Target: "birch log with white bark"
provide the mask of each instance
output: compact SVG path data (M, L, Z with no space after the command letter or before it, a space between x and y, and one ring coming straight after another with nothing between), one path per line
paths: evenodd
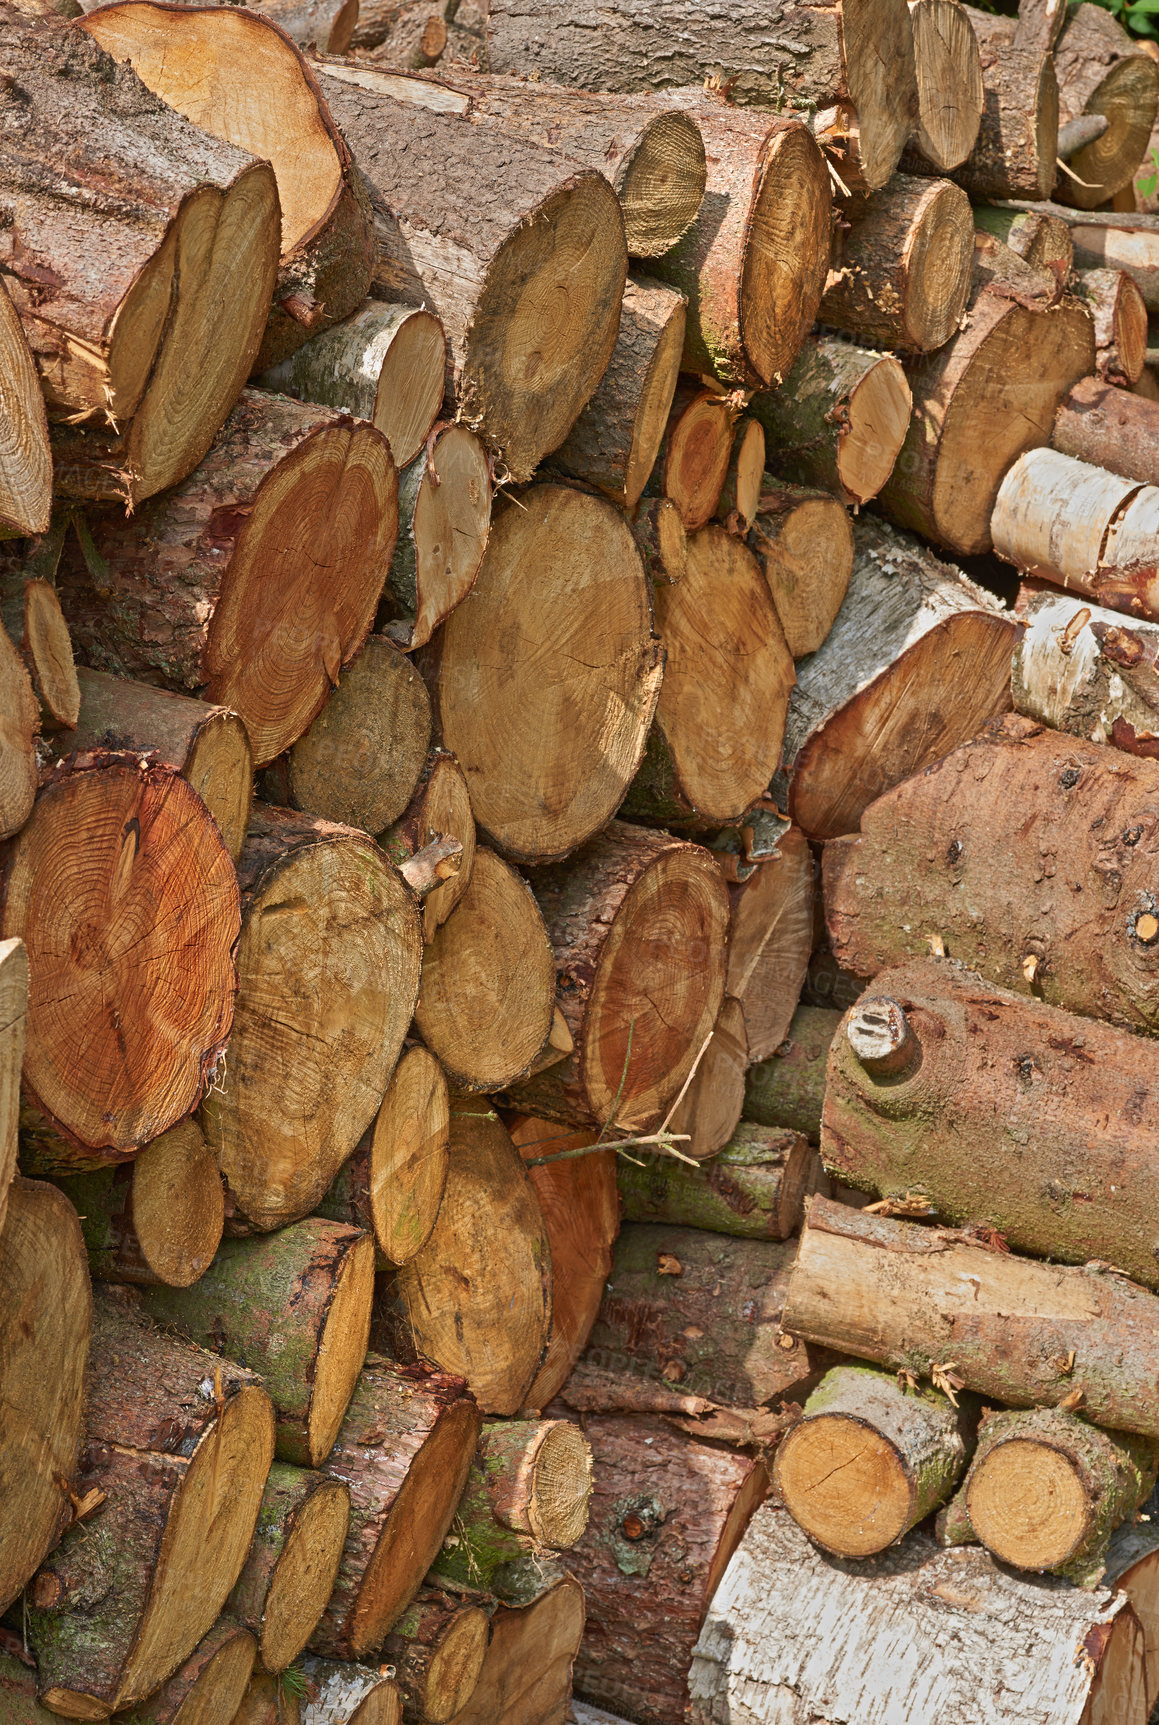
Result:
M1012 697L1016 710L1056 730L1149 756L1159 755L1159 624L1142 621L1127 622L1118 614L1065 593L1023 589L1018 606L1027 628L1015 650L1012 668Z

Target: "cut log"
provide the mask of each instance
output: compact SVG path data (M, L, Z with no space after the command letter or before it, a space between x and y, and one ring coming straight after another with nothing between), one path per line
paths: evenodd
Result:
M49 526L52 498L52 459L43 391L30 345L7 287L0 283L0 376L3 380L3 413L0 417L0 529L5 536L44 533Z
M492 507L492 489L488 456L480 440L463 425L450 425L432 430L423 449L402 477L400 489L400 535L388 580L387 609L397 614L387 632L409 651L427 644L436 628L469 593L479 569L487 543Z
M1105 132L1069 158L1069 173L1059 174L1058 191L1061 201L1091 210L1108 203L1115 193L1128 186L1146 154L1159 103L1159 65L1144 52L1116 19L1097 5L1081 4L1067 8L1066 21L1054 53L1059 89L1061 122L1070 122L1083 115L1103 115L1110 122Z
M743 1010L747 1058L750 1063L767 1059L783 1042L799 999L809 959L812 939L814 887L814 864L806 841L798 829L792 828L778 840L778 854L760 863L745 882L729 884L732 913L728 952L727 993L740 1001Z
M1058 302L1061 285L1054 271L1029 263L993 234L975 230L972 281L976 292L987 286L997 286L1011 296L1041 307L1047 307ZM1094 307L1084 298L1083 303L1094 318Z
M829 1008L804 1005L794 1013L785 1040L764 1061L750 1068L746 1082L745 1119L770 1127L797 1131L814 1144L819 1144L828 1052L841 1020L841 1012Z
M671 1132L687 1137L680 1150L698 1161L716 1154L729 1142L740 1120L744 1100L745 1070L748 1058L744 1009L739 1001L727 995L690 1083L669 1122Z
M729 468L719 497L716 512L717 519L740 536L747 534L754 523L760 502L766 458L765 430L755 418L745 416L738 421L734 430Z
M1055 183L1058 152L1059 88L1054 61L1047 43L1019 43L1016 20L966 6L963 11L974 31L980 52L985 105L973 154L955 176L975 201L1016 198L1047 200Z
M404 1264L414 1257L430 1236L441 1204L448 1169L450 1116L447 1081L437 1060L428 1050L418 1045L407 1048L400 1058L375 1121L318 1206L318 1214L372 1233L379 1252L388 1264Z
M490 1638L489 1614L479 1605L463 1602L433 1588L424 1587L387 1637L381 1655L391 1668L400 1692L406 1718L423 1721L423 1725L445 1725L469 1701L478 1683Z
M72 495L117 496L132 505L183 478L201 461L235 400L257 353L273 290L278 250L278 191L271 166L201 130L147 92L133 70L123 69L76 25L10 11L3 20L4 67L22 94L21 143L5 162L2 187L10 218L3 250L5 281L35 358L51 415L65 423L57 448L55 487ZM92 185L120 186L116 200L93 205ZM91 269L94 251L105 260L102 270Z
M40 725L39 707L30 677L19 651L0 622L0 840L16 834L29 818L35 801L38 778L36 740Z
M748 542L761 564L790 654L796 660L818 650L828 636L845 596L854 560L854 543L849 518L841 501L830 493L774 481L766 474Z
M396 1683L375 1668L356 1664L329 1660L308 1655L299 1663L309 1688L297 1725L402 1725L402 1695Z
M807 1181L812 1167L813 1153L807 1139L800 1133L741 1122L724 1150L697 1169L691 1169L666 1156L656 1156L642 1165L622 1160L616 1173L625 1221L663 1223L760 1240L785 1240L797 1230L801 1221Z
M83 755L48 784L10 852L1 935L25 940L31 975L23 1078L26 1097L62 1135L57 1137L57 1171L93 1162L122 1160L165 1131L198 1104L231 1033L234 980L233 949L239 930L237 883L227 849L203 804L184 778L139 756Z
M784 3L772 16L744 8L723 16L710 15L677 0L657 10L636 0L620 0L602 13L596 38L585 15L558 2L532 6L525 0L492 0L488 15L487 52L491 69L594 89L633 91L695 85L710 76L728 90L729 101L759 108L798 106L817 113L836 108L832 121L842 177L859 176L871 188L885 184L897 163L917 110L912 31L905 5L879 4L853 18L838 7L818 11Z
M502 1089L527 1073L549 1037L555 1005L556 982L553 952L540 910L525 879L484 846L476 852L470 884L451 917L434 933L425 950L414 1025L456 1086L467 1091Z
M716 1404L744 1409L768 1405L785 1397L800 1398L806 1386L832 1363L828 1356L799 1342L792 1344L781 1328L781 1317L797 1248L795 1242L732 1238L702 1230L662 1224L632 1224L622 1228L601 1308L584 1357L584 1365L633 1380L663 1383Z
M1069 225L1074 249L1074 262L1079 269L1124 269L1133 276L1150 310L1159 309L1159 215L1125 212L1083 211L1052 203L1043 207L1043 211ZM1021 211L1028 207L1016 201L1007 207Z
M105 1292L96 1303L78 1499L93 1491L105 1494L98 1521L76 1523L38 1574L29 1596L28 1624L45 1706L67 1717L96 1719L148 1697L179 1668L215 1621L246 1557L273 1454L273 1411L268 1397L250 1373L154 1329L127 1298Z
M1028 626L1013 656L1012 693L1016 710L1056 730L1153 758L1159 751L1159 682L1154 682L1159 655L1159 626L1144 621L1126 625L1120 615L1058 592L1023 589L1018 607Z
M538 485L498 510L470 602L451 614L431 649L429 670L443 741L457 756L466 776L476 820L498 849L512 861L531 863L561 859L605 826L623 797L640 760L660 690L662 652L652 629L648 586L629 526L610 502L559 485Z
M750 1518L769 1488L764 1462L691 1441L655 1418L593 1417L584 1422L597 1465L588 1533L565 1561L587 1596L588 1622L575 1667L575 1686L581 1695L603 1705L626 1707L644 1725L661 1725L685 1715L689 1661L708 1606Z
M887 481L907 435L912 398L904 372L896 358L865 351L833 337L808 342L779 390L756 394L749 407L763 425L769 445L768 457L778 476L835 493L843 503L857 506L872 499Z
M27 950L20 939L0 941L0 1234L3 1230L9 1188L17 1168L21 1073L26 1041L29 977Z
M832 630L821 649L803 663L789 705L783 757L790 816L811 839L827 838L852 831L873 796L928 766L1009 704L1010 655L1022 628L995 600L915 540L865 518L854 527L856 558L847 594Z
M491 1618L491 1640L476 1689L467 1705L455 1717L451 1725L562 1725L571 1692L573 1668L585 1628L585 1604L583 1588L570 1577L562 1577L525 1607L513 1608L500 1603Z
M613 351L627 265L619 203L602 174L512 135L496 124L397 100L389 74L331 65L316 69L322 92L368 180L375 207L375 292L388 300L429 305L440 318L448 339L448 387L462 417L500 459L512 480L527 481L543 454L558 446L595 389ZM414 162L428 161L431 171L415 177Z
M975 205L973 213L975 228L993 234L1029 263L1050 269L1062 284L1067 279L1074 264L1074 244L1068 223L1046 210L1030 205L1020 208Z
M948 181L897 175L886 188L865 200L846 200L841 236L819 315L823 323L851 332L862 342L903 352L922 353L940 348L957 331L970 292L974 229L972 212L965 191ZM972 38L971 26L955 0L915 0L915 13L939 6Z
M503 1123L480 1102L461 1097L452 1112L448 1179L436 1224L425 1246L399 1270L380 1300L376 1337L381 1331L396 1358L428 1360L441 1371L461 1375L484 1413L509 1417L526 1404L527 1392L543 1360L550 1325L552 1265L543 1220L530 1182Z
M387 437L397 469L403 470L417 457L436 423L443 402L447 347L440 322L428 308L370 301L350 317L315 336L277 366L257 377L260 386L297 399L332 407L373 423Z
M213 817L234 861L240 856L252 806L253 764L248 735L238 713L162 689L81 667L76 674L80 698L79 716L68 744L80 750L99 749L142 751L181 774L193 787Z
M720 1011L724 995L729 908L727 889L716 861L709 851L649 830L615 821L572 862L537 874L533 887L549 931L561 984L560 1004L575 1044L573 1055L520 1085L514 1104L526 1111L601 1129L610 1121L630 1132L647 1132L658 1126L683 1084Z
M288 787L292 806L312 815L371 833L379 833L403 815L427 761L432 727L429 694L416 668L385 635L373 635L343 672L318 716L293 746L288 762Z
M350 1515L350 1491L339 1479L276 1461L269 1474L250 1551L228 1601L228 1610L254 1635L263 1670L278 1675L297 1658L321 1617L332 1592L347 1535Z
M990 513L1004 474L1021 453L1047 441L1058 405L1075 383L1095 368L1093 324L1087 309L1070 300L1048 308L1022 302L999 285L984 289L974 301L965 327L940 351L909 372L915 407L900 456L882 492L882 506L890 518L938 543L965 553L982 552L990 547Z
M975 146L986 104L980 52L972 23L955 0L909 0L917 86L917 118L908 144L935 173L946 173L964 165Z
M715 388L703 388L697 379L688 379L676 389L654 465L657 484L675 504L686 532L695 531L709 522L716 513L729 470L734 436L735 406L732 397Z
M1113 387L1095 377L1082 378L1060 403L1051 440L1053 448L1066 455L1142 483L1159 486L1159 404L1143 396Z
M16 1178L8 1191L7 1213L0 1235L0 1400L6 1410L4 1443L0 1451L0 1606L7 1609L73 1520L72 1493L83 1431L86 1370L92 1318L92 1300L84 1246L75 1212L63 1195L46 1184Z
M616 1182L615 1152L610 1150L574 1155L570 1152L592 1150L594 1135L530 1116L520 1116L511 1122L512 1138L524 1161L541 1211L550 1251L552 1270L552 1306L550 1330L544 1360L526 1396L527 1407L545 1408L557 1395L574 1368L586 1344L597 1313L612 1260L612 1247L619 1228L620 1208Z
M442 0L402 0L393 8L394 14L387 35L370 58L373 66L406 72L413 72L436 67L448 49L451 30L443 13L451 8Z
M276 23L290 39L304 49L313 48L322 53L340 55L347 53L359 16L358 0L260 0L255 9L259 15Z
M768 583L753 551L715 522L689 536L685 573L677 584L657 586L654 592L655 622L666 654L664 678L643 761L622 805L625 815L665 826L707 828L736 822L763 792L778 764L784 733L786 713L795 678L792 658L779 623Z
M1107 1549L1114 1529L1140 1509L1154 1486L1159 1455L1154 1439L1101 1431L1070 1413L1052 1408L993 1414L985 1420L967 1478L944 1514L945 1540L953 1545L977 1538L1001 1561L1021 1569L1053 1572L1088 1588L1097 1585L1105 1574Z
M378 836L382 847L397 867L404 864L439 834L462 845L459 870L427 894L422 905L423 940L429 941L464 896L472 876L476 846L474 821L466 779L455 756L441 748L431 751L406 810L388 830Z
M387 1633L413 1599L448 1530L471 1465L481 1424L478 1411L459 1379L442 1377L423 1368L403 1369L372 1354L361 1375L336 1446L324 1470L349 1485L351 1496L350 1526L335 1588L309 1643L311 1651L329 1658L360 1658L377 1653Z
M1145 367L1147 340L1147 307L1133 278L1123 270L1090 270L1079 273L1076 292L1088 305L1094 321L1096 348L1096 372L1103 382L1129 387L1138 382Z
M225 1076L205 1101L201 1122L234 1198L234 1217L264 1231L308 1215L379 1111L417 998L422 950L418 905L409 889L365 833L265 806L256 812L238 868L245 903L238 953L238 999Z
M233 1719L249 1685L258 1648L252 1633L224 1615L218 1620L176 1672L152 1697L118 1716L118 1725L223 1725Z
M771 1502L757 1513L715 1597L693 1658L689 1684L694 1725L777 1718L778 1725L805 1725L826 1715L880 1725L921 1717L932 1725L948 1725L959 1719L999 1718L1008 1725L1145 1725L1142 1636L1135 1614L1121 1596L1075 1589L1066 1583L1012 1575L981 1550L939 1551L931 1536L920 1531L872 1564L837 1563L814 1548L784 1508Z
M967 1233L900 1221L813 1197L782 1315L783 1330L808 1343L835 1347L920 1378L947 1369L966 1388L1013 1406L1081 1406L1084 1416L1113 1429L1159 1436L1159 1419L1147 1387L1156 1368L1153 1322L1159 1305L1155 1296L1097 1265L1081 1268L1051 1265L1016 1256Z
M358 652L369 634L396 538L397 481L388 443L372 426L325 409L246 390L209 455L183 485L126 519L109 510L90 522L99 557L105 560L96 576L70 546L61 569L61 600L81 653L97 667L190 691L205 687L207 700L235 709L246 725L257 767L265 765L303 734L322 706L341 668Z
M643 561L646 575L651 582L673 582L682 578L687 564L687 533L678 507L669 497L646 498L638 508L631 525L634 538Z
M0 617L25 661L45 722L75 730L79 713L80 697L71 639L54 585L45 578L26 579L22 572L0 584ZM55 569L63 542L63 527L58 534L45 535L40 545L56 546L48 551L49 565ZM34 553L28 560L28 574L32 574L40 558Z
M290 1693L280 1678L255 1671L231 1725L302 1725L303 1719L302 1704L297 1694ZM397 1725L399 1714L389 1716L388 1725Z
M258 351L251 352L249 369L266 370L300 347L310 336L349 316L363 302L371 281L373 250L369 202L341 133L330 116L310 67L286 35L300 41L306 18L334 5L335 0L263 0L260 18L247 11L212 12L197 6L131 3L102 6L83 26L117 60L128 61L147 87L195 125L269 163L276 178L281 220L278 274L264 300L269 315Z
M1126 1522L1112 1535L1107 1555L1103 1584L1125 1594L1140 1623L1144 1634L1147 1706L1152 1711L1159 1692L1159 1543L1159 1531L1141 1515L1136 1523Z
M553 467L595 486L628 512L635 509L659 453L677 384L685 333L686 301L674 290L644 276L629 276L625 289L617 341L607 371L564 442L551 457Z

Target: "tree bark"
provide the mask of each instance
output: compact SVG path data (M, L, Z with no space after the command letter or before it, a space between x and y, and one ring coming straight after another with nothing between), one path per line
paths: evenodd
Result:
M602 174L514 136L496 124L394 98L389 74L331 65L317 68L322 91L370 184L375 214L374 290L383 298L432 307L448 335L448 390L461 415L502 461L511 479L526 481L543 455L559 444L592 394L612 354L627 265L620 206ZM542 307L558 301L566 310L545 329ZM423 160L429 171L416 177L414 163Z
M597 1462L591 1516L586 1536L564 1561L586 1592L589 1618L576 1662L575 1687L582 1696L603 1705L627 1707L643 1725L661 1725L684 1716L688 1698L687 1675L692 1651L713 1594L754 1510L769 1488L764 1462L693 1442L654 1418L594 1417L584 1423Z
M153 1696L118 1717L118 1725L212 1725L212 1721L231 1721L240 1706L251 1678L258 1646L252 1634L227 1616L220 1617L177 1671Z
M835 623L822 648L802 664L789 705L783 756L788 812L810 838L829 838L851 831L875 794L923 769L1009 704L1010 654L1022 629L991 597L912 538L865 518L854 529L856 557L848 591Z
M685 334L686 302L680 293L645 276L629 276L625 289L618 336L607 371L563 443L551 456L551 466L595 486L627 512L635 509L659 453L676 389Z
M471 591L486 548L492 510L492 489L488 456L480 440L463 425L450 425L432 430L425 447L402 476L400 491L400 535L388 580L388 608L397 612L397 620L388 625L388 633L409 651L427 644L435 630Z
M263 1670L275 1675L285 1670L302 1650L321 1617L333 1589L348 1530L350 1514L350 1490L338 1479L276 1461L269 1474L251 1548L227 1604L231 1614L254 1635Z
M1147 341L1147 307L1133 278L1124 270L1088 270L1078 275L1078 292L1090 308L1094 323L1096 347L1096 371L1101 381L1129 388L1138 382L1145 365Z
M369 301L354 314L305 342L294 354L255 379L261 387L298 399L326 405L370 421L385 435L400 473L416 458L433 429L443 404L447 344L439 321L428 308Z
M848 514L840 499L828 491L775 482L766 476L748 542L762 567L789 651L795 661L819 649L828 635L844 599L854 560L854 541Z
M1055 183L1058 149L1059 87L1054 60L1048 45L1018 42L1016 20L989 14L967 5L964 12L974 31L980 52L984 98L980 127L972 155L955 176L975 201L1016 198L1047 200Z
M83 25L117 60L128 60L148 88L198 127L270 163L276 179L281 212L280 255L260 349L250 355L250 370L263 371L278 363L313 335L357 311L370 287L373 259L372 220L367 196L341 133L330 116L312 70L286 36L300 41L307 18L319 10L317 0L266 0L260 18L233 10L217 15L197 6L155 5L147 11L125 4L102 8Z
M424 1725L445 1725L468 1703L478 1684L491 1635L488 1614L479 1604L466 1603L428 1586L423 1588L383 1643L382 1658L392 1666L407 1718L419 1721Z
M571 1692L573 1667L585 1628L584 1590L570 1577L563 1577L527 1605L516 1609L500 1603L491 1618L491 1640L477 1687L469 1702L455 1717L451 1725L563 1725Z
M660 488L675 504L686 532L693 532L709 523L717 511L730 466L736 416L734 398L718 389L702 387L698 379L688 378L676 388L654 463L651 484Z
M701 1167L692 1170L669 1157L656 1156L640 1167L624 1161L617 1171L623 1218L628 1222L660 1223L759 1240L785 1240L799 1228L814 1153L801 1133L766 1128L743 1120L724 1149Z
M750 1068L746 1083L745 1118L766 1126L799 1132L813 1144L819 1144L828 1052L843 1014L834 1009L804 1005L794 1012L785 1040L762 1062Z
M1147 485L1159 485L1159 403L1090 377L1080 380L1062 401L1057 412L1051 443L1060 453Z
M7 1609L73 1520L71 1501L83 1432L86 1369L92 1323L92 1302L88 1272L78 1220L68 1200L48 1185L17 1178L7 1192L7 1214L0 1235L0 1397L9 1413L0 1458L0 1607ZM46 1282L45 1269L52 1266L51 1282Z
M1159 684L1153 681L1159 653L1159 626L1141 621L1126 627L1120 615L1052 590L1025 589L1020 594L1019 609L1027 628L1014 654L1011 689L1016 710L1058 731L1152 758L1159 750Z
M874 497L888 480L906 437L911 407L910 390L900 363L893 357L865 351L837 338L823 338L807 342L779 390L756 394L749 407L764 427L770 456L780 477L834 493L844 504L859 505Z
M374 427L327 410L247 390L208 456L183 485L127 519L109 510L90 520L98 553L109 568L94 574L70 546L62 563L60 595L81 654L97 667L191 691L205 687L208 701L236 709L245 724L257 766L265 765L303 734L370 631L397 530L397 480L387 441Z
M884 511L894 522L964 554L984 551L990 547L990 515L1002 478L1020 454L1047 441L1058 405L1075 383L1094 369L1094 327L1087 309L1070 300L1048 308L1023 301L998 284L982 291L973 302L965 327L942 349L909 372L915 407L901 452L880 497Z
M52 459L43 391L30 344L7 287L0 282L0 369L5 407L4 449L0 455L0 529L4 534L31 535L45 532L49 526L52 503Z
M375 1117L394 1069L418 991L422 952L418 905L410 890L365 833L264 806L256 813L239 866L244 909L238 956L239 994L225 1076L205 1101L201 1122L234 1198L234 1219L263 1231L308 1215Z
M2 22L6 69L22 95L20 147L6 158L2 184L9 218L4 249L5 280L37 364L50 413L66 427L58 446L55 487L76 496L116 495L131 505L182 479L200 462L235 400L257 352L277 269L277 194L272 168L177 116L74 24L10 12ZM117 195L93 205L93 185L117 186ZM95 253L105 261L97 272L90 267Z
M920 1716L943 1725L986 1717L1024 1725L1144 1725L1142 1634L1129 1604L1103 1590L1091 1594L1063 1583L1012 1576L982 1551L940 1552L929 1535L920 1531L872 1564L835 1563L815 1549L784 1509L770 1502L755 1517L710 1608L694 1657L689 1681L694 1725L752 1725L773 1717L782 1725L805 1725L827 1713L873 1725Z
M38 765L36 742L40 727L39 707L29 673L18 650L0 621L0 839L10 838L23 827L33 810L38 782Z
M273 21L302 49L313 48L322 54L341 55L347 54L359 15L358 4L349 0L259 0L256 10L260 15Z
M806 1342L839 1348L890 1368L929 1378L934 1366L951 1371L964 1387L1014 1407L1076 1405L1095 1423L1152 1437L1159 1435L1159 1419L1146 1386L1156 1365L1152 1326L1158 1304L1154 1295L1096 1265L1080 1268L1050 1265L1014 1255L969 1233L899 1221L814 1197L802 1236L782 1317L783 1329Z
M1050 269L1062 284L1068 277L1074 265L1074 245L1069 225L1048 209L1030 204L1021 208L975 205L973 212L975 229L993 234L1030 264Z
M442 1376L424 1367L401 1368L372 1354L360 1377L337 1444L323 1470L349 1485L351 1496L350 1526L334 1592L308 1646L326 1658L358 1659L378 1653L387 1634L414 1597L445 1536L469 1471L480 1427L479 1413L460 1379Z
M764 429L755 418L745 416L738 421L734 429L729 468L717 503L716 518L739 538L745 536L752 527L759 507L764 475L766 452Z
M966 192L948 181L897 174L888 187L868 198L847 200L830 278L818 315L824 323L850 332L867 344L908 353L922 353L939 349L957 330L969 297L973 256L973 218ZM915 11L941 4L967 32L970 26L954 0L918 0Z
M178 1669L215 1621L245 1560L273 1453L273 1414L269 1399L248 1371L159 1332L138 1313L134 1298L104 1294L96 1302L78 1500L94 1489L106 1495L98 1519L76 1523L39 1573L29 1596L28 1623L45 1706L72 1718L99 1718L147 1698Z
M985 107L985 95L980 50L971 21L955 0L909 0L917 86L917 118L909 138L909 150L918 154L930 172L938 174L950 172L966 163L976 144Z
M3 1230L9 1189L17 1168L21 1073L26 1042L29 977L27 950L20 939L0 941L0 1234Z
M801 1421L787 1432L776 1452L773 1478L778 1494L799 1526L823 1549L843 1558L862 1558L884 1552L948 1498L966 1466L970 1425L945 1394L933 1387L906 1392L895 1377L857 1364L834 1367L807 1400Z
M571 863L537 873L534 888L552 943L560 985L560 1005L575 1044L573 1055L520 1085L513 1101L521 1110L600 1129L612 1121L630 1133L655 1130L678 1093L718 1015L724 994L729 909L726 885L711 853L663 834L615 821Z
M885 184L897 163L917 109L912 30L904 6L879 4L851 17L839 7L816 9L783 3L772 12L750 7L735 8L726 16L707 14L678 0L657 7L624 0L600 13L597 36L594 16L556 3L533 7L524 0L495 0L488 11L487 52L491 69L596 89L628 91L697 85L710 75L728 90L730 102L766 109L787 105L819 114L836 109L832 122L841 152L838 163L843 178L858 177L871 189Z
M402 1695L396 1683L372 1667L307 1655L300 1663L311 1689L300 1716L292 1725L402 1725ZM249 1721L240 1721L234 1725L249 1725Z
M233 860L240 856L252 806L253 764L248 735L240 717L227 707L212 705L163 689L82 667L78 671L79 715L68 745L81 750L139 750L182 775L194 788L213 817Z
M464 896L471 881L476 845L474 821L466 779L454 754L437 747L428 758L407 808L391 827L378 835L382 849L399 867L438 835L458 841L462 847L459 870L431 891L422 903L423 939L429 942Z
M1062 201L1084 209L1097 209L1130 183L1146 154L1159 103L1159 66L1140 50L1119 22L1097 6L1081 4L1067 9L1066 21L1054 53L1059 88L1060 120L1065 123L1085 114L1103 115L1111 122L1102 135L1069 159L1070 174L1059 174L1058 193Z
M744 1097L745 1070L748 1057L744 1009L740 1002L726 994L717 1019L686 1092L670 1119L670 1131L688 1137L681 1147L683 1153L699 1161L714 1155L728 1143L739 1123Z
M541 484L499 509L470 602L454 611L432 645L427 663L443 743L456 754L466 776L477 824L509 860L522 863L556 862L604 828L621 802L639 762L660 691L662 651L652 631L649 589L630 529L610 502L558 485ZM565 650L565 644L581 643L582 653Z
M759 863L746 881L729 884L732 913L728 952L727 993L741 1002L749 1064L767 1059L784 1040L801 992L811 950L813 927L814 863L806 842L799 830L791 828L779 840L776 854Z
M434 1229L421 1251L397 1271L392 1284L383 1290L377 1313L378 1326L396 1359L428 1359L441 1371L462 1375L483 1412L508 1417L527 1404L526 1396L544 1357L551 1315L551 1263L544 1223L531 1185L504 1126L484 1102L458 1097L451 1119L450 1161L446 1189Z

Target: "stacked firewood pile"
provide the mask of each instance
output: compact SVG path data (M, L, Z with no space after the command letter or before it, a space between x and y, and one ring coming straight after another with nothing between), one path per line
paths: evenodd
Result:
M1120 210L1155 127L1159 68L1097 7L1027 0L1017 20L938 0L779 7L774 36L752 8L510 1L270 0L254 10L124 0L72 18L0 3L0 865L0 1722L117 1719L133 1725L563 1725L575 1721L1143 1725L1159 1694L1159 1353L1159 1191L1148 1037L1159 1015L1159 435L1147 326L1159 273L1148 217Z

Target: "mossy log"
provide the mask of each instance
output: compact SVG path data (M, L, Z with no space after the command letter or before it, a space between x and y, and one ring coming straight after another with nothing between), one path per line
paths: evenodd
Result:
M799 1226L814 1155L808 1141L800 1132L765 1127L742 1120L726 1147L693 1170L671 1157L655 1156L641 1167L622 1160L617 1171L623 1218L630 1222L658 1222L753 1239L786 1240Z
M746 1077L745 1119L770 1127L798 1131L813 1144L819 1144L828 1052L841 1022L842 1013L832 1008L802 1005L794 1013L784 1042L765 1060L751 1067Z
M262 1669L275 1675L285 1670L304 1648L331 1596L349 1529L350 1491L340 1479L277 1461L270 1469L250 1550L228 1600L228 1611L254 1635Z

